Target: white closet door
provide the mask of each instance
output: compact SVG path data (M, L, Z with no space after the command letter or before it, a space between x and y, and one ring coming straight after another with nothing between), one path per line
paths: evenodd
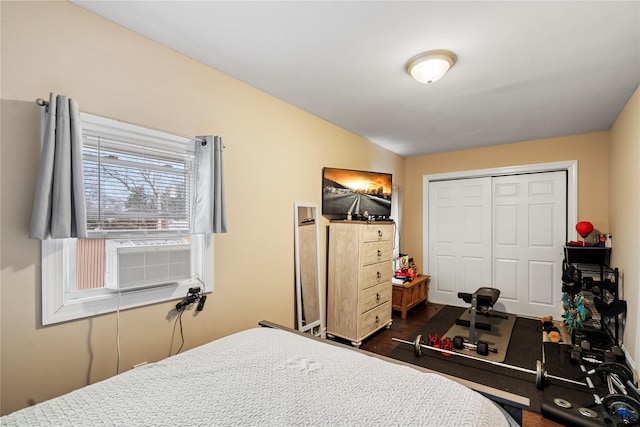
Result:
M457 297L457 292L472 292L482 286L491 286L491 177L435 182L429 184L429 270L431 277L429 301L452 305L463 305L462 300Z
M549 315L559 318L562 313L561 296L561 270L564 244L566 239L566 175L563 171L498 177L493 179L493 285L501 291L500 300L505 307L507 312L538 317Z
M478 287L491 286L499 289L501 293L497 309L520 315L539 317L550 315L560 319L563 311L561 304L561 270L564 244L566 239L566 172L560 171L528 174L429 182L428 217L429 263L426 273L432 275L428 300L437 303L461 306L467 305L456 296L458 292L474 292Z

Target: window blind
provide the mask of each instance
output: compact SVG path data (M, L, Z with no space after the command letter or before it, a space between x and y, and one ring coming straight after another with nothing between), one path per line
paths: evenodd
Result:
M131 235L188 233L191 227L190 207L193 201L195 156L193 140L133 125L123 126L119 121L117 131L109 127L109 119L87 115L83 119L83 156L85 193L87 212L87 228L91 235Z

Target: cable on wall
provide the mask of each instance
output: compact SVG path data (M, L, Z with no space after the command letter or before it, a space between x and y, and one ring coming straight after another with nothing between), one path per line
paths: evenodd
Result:
M116 314L116 375L118 375L120 371L120 354L121 356L120 349L120 308L122 291L118 291L118 296Z

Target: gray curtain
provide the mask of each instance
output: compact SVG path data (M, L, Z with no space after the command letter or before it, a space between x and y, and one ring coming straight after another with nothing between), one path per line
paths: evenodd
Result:
M193 211L193 220L192 233L199 234L226 233L226 219L223 174L223 146L221 137L208 135L197 137L203 141L196 141L196 179L196 187Z
M38 173L36 191L32 215L29 237L35 239L87 237L82 157L82 127L76 102L61 95L56 96L51 93L46 114L43 145Z

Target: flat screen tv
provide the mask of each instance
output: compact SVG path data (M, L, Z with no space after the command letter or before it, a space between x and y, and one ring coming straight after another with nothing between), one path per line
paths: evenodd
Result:
M389 220L391 213L392 185L392 174L375 172L325 167L323 171L322 215L330 219L347 219L349 214L353 220L365 220L369 219L380 220Z

